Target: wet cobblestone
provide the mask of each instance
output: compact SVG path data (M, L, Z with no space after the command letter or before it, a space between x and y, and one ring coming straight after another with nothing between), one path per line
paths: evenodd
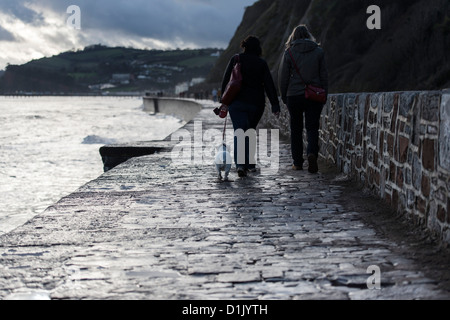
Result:
M324 163L319 164L319 174L290 170L289 144L282 144L280 152L281 169L274 175L250 174L245 179L232 172L232 182L218 183L213 164L175 166L171 161L170 153L166 152L132 159L109 171L58 202L26 224L0 238L0 298L105 299L450 299L449 251L416 232L405 232L403 224L378 202L341 179ZM211 109L204 109L197 117L206 127L220 129L223 124L218 118L213 118ZM369 266L380 267L381 289L368 289Z

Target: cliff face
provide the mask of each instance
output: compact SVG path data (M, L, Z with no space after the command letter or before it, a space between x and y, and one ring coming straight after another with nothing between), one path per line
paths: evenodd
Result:
M334 0L260 0L246 10L242 21L228 47L217 62L209 77L210 83L220 83L223 72L231 56L240 51L240 41L250 34L256 35L261 39L263 48L263 57L267 60L275 78L285 42L293 28L301 23L306 23L324 49L329 71L331 92L391 91L406 90L432 90L450 87L450 8L450 0L398 0L394 1L380 0L348 0L344 1ZM381 9L381 30L368 30L366 23L371 14L366 12L369 5L378 5Z

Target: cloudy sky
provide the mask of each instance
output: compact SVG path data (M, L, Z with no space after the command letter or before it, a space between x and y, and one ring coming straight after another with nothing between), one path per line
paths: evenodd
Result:
M253 4L257 0L0 0L0 70L5 68L6 64L21 64L33 59L49 56L73 49L79 49L88 45L100 43L104 45L162 49L214 47L225 48L241 21L245 8ZM80 8L80 29L76 29L67 24L68 18L73 17L73 12L67 13L67 8L73 4Z

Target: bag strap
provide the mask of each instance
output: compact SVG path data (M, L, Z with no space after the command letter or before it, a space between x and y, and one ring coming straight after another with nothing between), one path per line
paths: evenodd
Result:
M295 68L303 83L306 85L306 83L303 78L295 61L292 53L290 48L289 47L288 51L290 55L290 56Z
M234 64L233 68L235 68L238 64L241 65L240 56L241 55L237 54L234 56Z

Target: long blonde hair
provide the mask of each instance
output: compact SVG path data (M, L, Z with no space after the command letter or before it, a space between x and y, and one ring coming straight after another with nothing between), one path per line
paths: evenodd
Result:
M300 39L308 39L314 42L316 42L315 38L310 32L305 24L303 24L298 26L293 30L286 43L286 48L290 48L293 42Z

